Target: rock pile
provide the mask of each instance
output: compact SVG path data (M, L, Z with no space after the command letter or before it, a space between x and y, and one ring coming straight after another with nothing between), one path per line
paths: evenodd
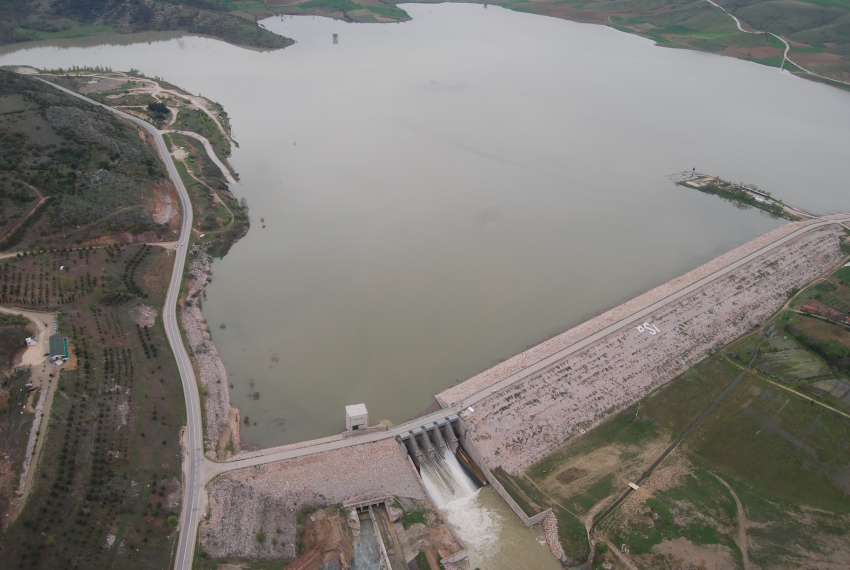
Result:
M557 519L554 513L550 512L542 521L542 525L544 532L544 536L550 551L557 560L564 561L566 558L565 553L559 539L557 524Z
M212 340L197 301L198 297L209 280L210 272L210 257L204 248L197 247L193 249L193 258L189 266L190 279L186 302L181 315L181 321L193 356L198 365L199 375L198 381L202 388L206 422L205 446L210 459L215 457L220 434L228 422L228 413L230 409L230 403L226 369ZM234 423L236 432L232 436L233 442L239 442L238 423Z
M155 320L158 314L157 309L151 306L140 304L130 309L129 313L134 322L139 326L144 327L151 327L155 324Z

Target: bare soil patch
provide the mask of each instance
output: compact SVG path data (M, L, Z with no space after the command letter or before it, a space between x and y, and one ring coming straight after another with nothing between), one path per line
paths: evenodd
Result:
M146 286L152 291L163 294L166 292L171 276L171 272L174 262L175 257L170 255L171 251L155 251L152 257L150 270L146 272L143 278Z
M572 466L560 472L556 477L557 481L563 485L567 485L588 474L587 470Z
M141 327L150 327L155 324L158 313L157 309L149 305L139 304L129 310L130 316L137 325Z
M784 50L767 46L757 46L755 47L727 47L721 54L739 58L764 59L772 57L783 57Z
M792 52L790 55L793 61L807 68L815 68L819 66L835 66L839 65L846 66L850 71L850 62L837 54L830 53Z
M661 554L665 559L665 567L676 568L723 569L731 569L737 567L731 552L728 548L718 545L698 546L683 537L670 541L664 541L653 548L654 553ZM652 560L653 568L657 562L654 556Z

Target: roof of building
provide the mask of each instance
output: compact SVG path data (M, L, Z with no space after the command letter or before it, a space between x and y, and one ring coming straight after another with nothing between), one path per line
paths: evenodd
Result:
M66 341L65 337L58 333L50 336L49 339L49 348L50 356L55 356L59 355L67 357Z
M367 415L368 413L367 409L365 404L361 404L349 405L346 406L346 415L350 417L353 416Z

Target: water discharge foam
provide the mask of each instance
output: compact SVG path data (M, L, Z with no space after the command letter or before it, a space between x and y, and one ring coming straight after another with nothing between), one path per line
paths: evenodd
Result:
M479 487L464 470L450 449L446 449L445 457L437 457L437 464L427 460L422 463L421 475L427 491L436 505L442 509L453 502L473 496L477 491Z
M424 485L430 496L466 544L472 556L488 556L496 547L503 520L501 515L483 505L479 498L480 488L466 472L450 449L446 449L444 458L437 456L435 465L432 461L422 461L421 475Z

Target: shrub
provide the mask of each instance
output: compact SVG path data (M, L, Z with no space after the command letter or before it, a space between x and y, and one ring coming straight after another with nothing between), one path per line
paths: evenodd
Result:
M262 529L257 533L256 537L258 542L262 543L265 541L266 537L265 533Z
M826 359L830 361L833 361L846 358L850 355L850 348L849 348L837 340L830 340L825 345L823 349L823 353Z

